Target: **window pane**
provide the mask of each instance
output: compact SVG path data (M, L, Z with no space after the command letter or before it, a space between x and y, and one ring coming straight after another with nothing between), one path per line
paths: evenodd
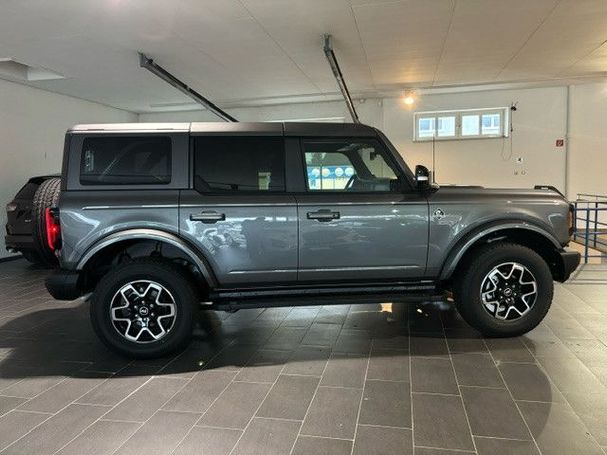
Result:
M475 114L473 115L462 115L461 120L462 118L462 130L461 134L464 136L479 135L480 131L479 130L479 115Z
M447 116L443 117L438 117L437 122L437 135L440 137L449 137L455 136L455 120L456 120L455 116Z
M137 137L108 137L88 138L84 140L81 161L81 171L80 180L82 184L109 185L132 184L168 184L171 180L171 140L167 137L142 136Z
M329 142L325 141L308 141L304 143L308 188L312 191L386 192L392 189L391 182L396 179L396 174L385 158L385 152L382 146L374 141L358 140Z
M435 117L423 117L418 119L418 138L424 138L433 137L435 134Z
M482 135L497 135L501 134L500 115L497 113L490 114L482 114Z
M270 191L285 191L283 139L278 137L196 137L195 142L195 188L200 192Z

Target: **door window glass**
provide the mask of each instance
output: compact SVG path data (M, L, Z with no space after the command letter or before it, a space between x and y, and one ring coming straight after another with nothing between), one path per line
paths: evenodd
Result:
M195 170L194 181L195 189L202 192L285 191L284 152L283 139L279 137L231 137L210 136L195 138L195 153L194 164Z
M312 191L388 192L393 190L394 184L397 179L395 171L386 158L385 151L377 141L350 139L346 140L326 141L327 140L317 141L312 140L304 142L304 150L308 188Z

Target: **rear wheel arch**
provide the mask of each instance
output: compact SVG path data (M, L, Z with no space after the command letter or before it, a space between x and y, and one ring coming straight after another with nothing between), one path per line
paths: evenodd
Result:
M439 276L441 281L449 281L468 263L478 250L488 244L499 242L506 242L524 246L534 251L544 259L548 265L555 280L558 280L563 273L563 263L558 251L562 248L558 241L543 229L529 224L516 224L507 226L488 226L482 227L463 237L450 249Z
M216 278L207 260L193 247L176 235L162 231L146 229L139 229L114 233L99 241L85 253L77 264L76 269L82 273L82 281L85 291L91 290L100 279L115 265L141 258L152 257L170 260L183 267L186 272L191 274L191 278L195 280L199 290L205 292L216 285Z

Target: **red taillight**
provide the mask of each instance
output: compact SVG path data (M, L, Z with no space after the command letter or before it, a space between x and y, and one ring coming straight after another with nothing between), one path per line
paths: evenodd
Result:
M52 208L46 208L45 213L45 222L47 242L48 247L51 251L55 251L59 246L60 234L60 225L56 216Z

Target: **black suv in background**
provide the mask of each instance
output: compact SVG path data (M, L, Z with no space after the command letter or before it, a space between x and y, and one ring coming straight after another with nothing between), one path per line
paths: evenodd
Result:
M11 202L6 206L7 216L5 243L6 249L11 252L20 253L30 262L42 265L55 267L59 262L53 251L49 248L45 223L45 211L52 206L57 205L59 196L61 179L59 175L34 176L22 187Z

